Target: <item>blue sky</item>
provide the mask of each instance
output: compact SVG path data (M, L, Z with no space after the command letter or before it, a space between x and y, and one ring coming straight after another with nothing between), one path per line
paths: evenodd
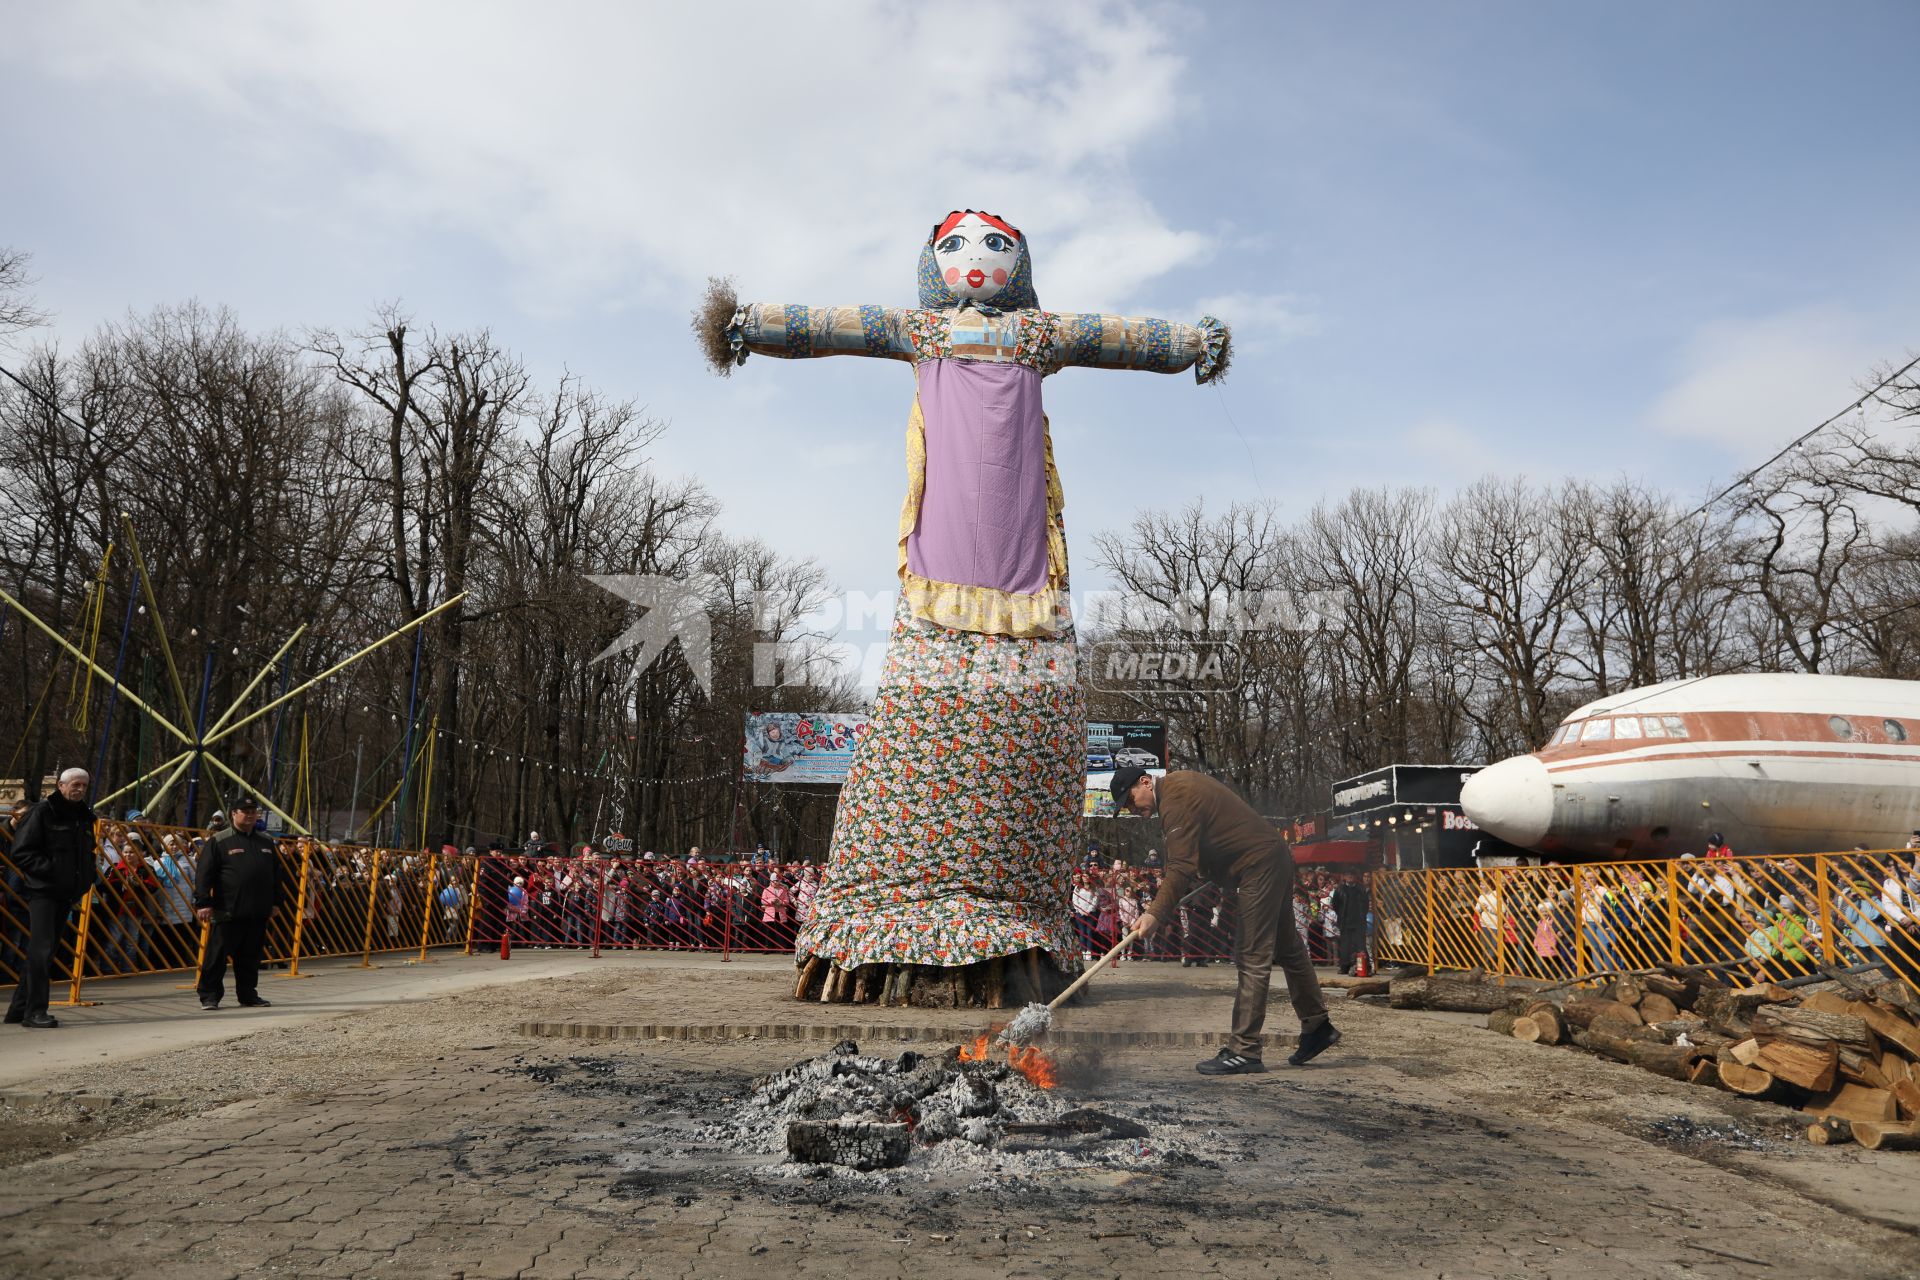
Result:
M893 363L754 361L724 382L702 370L686 322L707 274L733 274L749 300L910 302L920 238L951 207L992 208L1028 232L1043 305L1195 318L1208 308L1236 325L1237 365L1220 392L1174 377L1067 370L1047 386L1080 586L1095 586L1089 539L1145 507L1272 497L1294 516L1361 483L1426 484L1442 495L1488 471L1606 479L1625 474L1696 496L1850 400L1869 367L1920 351L1916 82L1900 59L1920 38L1920 7L1909 3L1322 4L778 5L484 4L44 5L4 0L7 191L0 241L31 252L63 342L132 311L191 298L231 305L251 327L355 326L388 299L443 329L485 324L549 379L565 368L671 423L655 461L701 478L724 503L726 528L823 561L839 586L874 593L891 586L910 373Z

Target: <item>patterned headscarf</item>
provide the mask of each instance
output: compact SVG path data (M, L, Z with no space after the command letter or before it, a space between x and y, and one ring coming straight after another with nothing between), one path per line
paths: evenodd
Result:
M978 213L1011 230L1018 240L1018 254L1007 284L988 298L968 301L974 308L985 314L1040 308L1034 288L1027 237L994 215L970 209L955 211L933 227L923 247L918 268L919 299L921 307L930 310L948 310L958 307L964 301L950 290L939 269L934 252L934 246L942 226L957 214Z

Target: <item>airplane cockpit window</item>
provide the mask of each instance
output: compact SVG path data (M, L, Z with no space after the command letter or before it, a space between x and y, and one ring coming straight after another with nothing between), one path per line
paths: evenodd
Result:
M1616 739L1637 739L1641 737L1641 730L1639 717L1621 717L1614 722L1614 735Z
M1547 747L1557 746L1570 739L1573 733L1573 725L1562 725L1557 727L1550 736L1546 744Z
M1610 739L1612 734L1612 722L1604 718L1596 718L1586 721L1581 735L1582 741L1602 741Z
M1890 742L1904 742L1908 740L1908 731L1900 721L1887 719L1882 722L1883 729Z
M1664 724L1660 717L1648 716L1642 720L1646 738L1663 738L1667 736Z
M1845 741L1854 739L1855 733L1854 727L1851 721L1845 717L1836 715L1829 718L1828 723L1830 730L1836 738Z
M1689 737L1688 729L1682 717L1676 716L1667 716L1662 718L1669 738L1685 738Z

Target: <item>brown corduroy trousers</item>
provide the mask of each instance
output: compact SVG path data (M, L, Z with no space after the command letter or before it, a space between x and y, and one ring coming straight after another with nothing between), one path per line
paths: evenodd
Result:
M1235 946L1238 986L1233 1011L1231 1048L1250 1057L1262 1057L1261 1034L1266 1013L1273 962L1279 959L1291 1002L1304 1030L1328 1019L1328 1010L1304 941L1295 926L1292 908L1296 870L1290 852L1281 846L1265 864L1243 877L1237 891L1238 923Z

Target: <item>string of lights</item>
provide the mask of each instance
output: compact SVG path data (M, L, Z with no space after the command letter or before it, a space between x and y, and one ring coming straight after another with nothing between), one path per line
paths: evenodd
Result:
M1802 449L1806 442L1850 414L1861 412L1870 401L1877 401L1880 392L1920 364L1920 356L1916 356L1848 405L1798 436L1756 467L1744 473L1690 513L1688 519L1702 515L1731 493L1753 484L1756 478L1781 459Z

